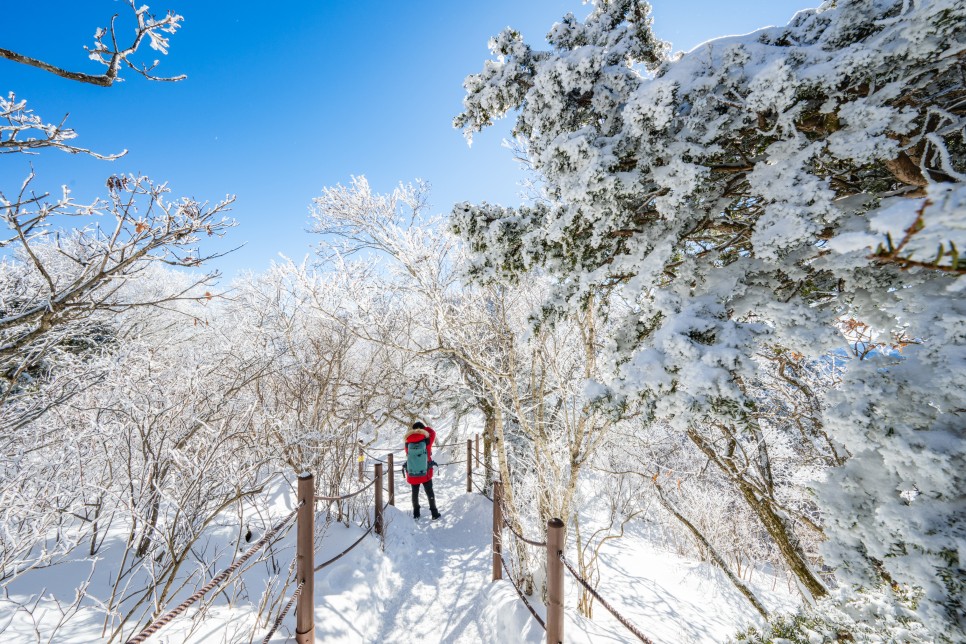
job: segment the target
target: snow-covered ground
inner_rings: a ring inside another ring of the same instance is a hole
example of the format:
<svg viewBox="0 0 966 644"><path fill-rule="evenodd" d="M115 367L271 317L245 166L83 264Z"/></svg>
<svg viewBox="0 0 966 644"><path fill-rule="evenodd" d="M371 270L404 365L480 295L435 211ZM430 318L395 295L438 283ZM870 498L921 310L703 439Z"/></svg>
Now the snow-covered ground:
<svg viewBox="0 0 966 644"><path fill-rule="evenodd" d="M460 466L445 467L436 480L437 501L444 517L437 521L412 519L407 489L397 492L397 507L387 508L384 542L371 535L347 555L315 574L316 634L318 642L427 642L468 643L543 642L544 633L507 581L491 582L490 532L492 512L489 500L478 494L466 494ZM719 571L704 563L689 560L663 549L645 525L638 525L622 539L611 541L602 549L600 593L657 642L723 642L732 637L736 631L760 620L755 612ZM61 614L56 605L73 601L73 587L88 575L91 563L80 560L28 575L29 584L12 584L7 599L0 603L0 627L7 625L2 642L46 642ZM267 630L251 609L231 608L219 599L202 620L192 620L194 608L148 640L162 644L260 641ZM576 612L577 584L565 574L567 593L567 642L628 642L636 639L596 603L593 621L582 618ZM87 588L92 600L83 602L52 642L102 642L103 615L94 598L104 597L110 575L100 571ZM751 585L770 607L790 609L796 603L784 583L758 573ZM362 534L361 528L331 525L316 556L317 564L339 553ZM295 619L291 613L272 641L291 641ZM250 588L257 588L258 567L245 574ZM543 617L546 613L538 594L530 600ZM283 492L278 499L279 516L289 504ZM283 547L294 545L294 531L286 537ZM16 603L33 608L14 611Z"/></svg>
<svg viewBox="0 0 966 644"><path fill-rule="evenodd" d="M319 642L426 642L469 643L544 642L544 633L507 581L491 582L490 536L492 511L489 500L478 494L466 494L461 472L448 471L436 482L437 498L443 517L438 521L411 519L408 495L397 495L397 508L388 508L385 548L374 537L335 564L319 572L316 578L316 632ZM709 565L682 558L659 547L640 530L608 544L603 551L600 593L656 642L723 642L733 636L738 629L759 621L756 612L719 571ZM565 628L567 642L588 643L637 641L631 634L597 604L593 622L582 618L576 613L577 585L566 576L568 610ZM772 591L772 579L762 576L751 584L771 608L792 607L795 603L781 580ZM544 617L544 607L537 595L530 600Z"/></svg>

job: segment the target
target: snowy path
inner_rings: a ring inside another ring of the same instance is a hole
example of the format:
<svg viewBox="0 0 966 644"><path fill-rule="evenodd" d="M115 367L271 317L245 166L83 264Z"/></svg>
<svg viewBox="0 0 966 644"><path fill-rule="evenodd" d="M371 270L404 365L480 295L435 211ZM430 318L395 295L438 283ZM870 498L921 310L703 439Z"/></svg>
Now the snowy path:
<svg viewBox="0 0 966 644"><path fill-rule="evenodd" d="M443 517L437 521L412 519L408 485L397 487L396 507L387 508L385 549L381 552L378 539L368 539L351 555L316 574L316 634L318 642L382 642L408 644L415 642L450 644L467 643L543 644L546 635L507 581L491 582L491 555L492 503L480 494L466 494L461 473L451 470L435 481L437 501ZM627 641L619 625L603 626L578 617L575 611L567 612L567 641L576 643L591 642L617 643ZM350 542L355 531L340 537L338 525L331 548L333 553ZM537 597L530 599L543 617L544 608Z"/></svg>
<svg viewBox="0 0 966 644"><path fill-rule="evenodd" d="M483 520L485 498L462 496L452 503L441 500L446 513L440 520L431 522L425 518L415 521L402 509L387 533L387 551L404 577L401 587L392 601L385 606L386 616L378 639L390 642L432 641L449 642L480 642L483 636L478 627L480 606L484 603L486 589L490 584L489 522Z"/></svg>
<svg viewBox="0 0 966 644"><path fill-rule="evenodd" d="M318 642L372 643L491 643L536 644L544 642L545 634L507 581L491 583L491 537L492 507L489 500L478 494L465 494L461 473L450 470L434 484L442 519L433 522L427 516L412 520L408 485L397 488L397 507L387 508L385 545L382 551L378 539L369 538L349 556L316 574L316 633ZM608 551L609 570L601 587L619 606L629 608L641 626L662 642L718 642L735 633L734 614L751 611L723 580L700 564L681 560L629 535L623 544ZM593 622L582 618L573 610L566 611L567 642L615 644L631 641L634 637L598 606ZM326 551L334 554L354 540L357 530L335 526L325 538ZM576 585L567 578L568 607L576 606ZM538 596L533 598L536 611L546 615ZM708 610L709 603L719 609L726 610Z"/></svg>
<svg viewBox="0 0 966 644"><path fill-rule="evenodd" d="M385 552L380 554L378 540L370 539L364 546L367 553L336 564L316 574L316 633L320 642L441 642L450 643L492 641L498 627L489 613L494 600L494 587L491 582L490 533L490 501L479 495L462 493L461 482L454 477L437 479L436 496L443 517L435 522L424 516L418 520L412 519L407 485L397 492L397 508L387 508ZM516 623L514 641L520 641L520 625Z"/></svg>

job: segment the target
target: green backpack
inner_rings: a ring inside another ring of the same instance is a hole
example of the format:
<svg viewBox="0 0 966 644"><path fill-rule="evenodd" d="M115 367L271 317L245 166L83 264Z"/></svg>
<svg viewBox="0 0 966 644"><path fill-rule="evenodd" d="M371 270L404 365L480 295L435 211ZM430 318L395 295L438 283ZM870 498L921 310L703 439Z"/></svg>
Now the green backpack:
<svg viewBox="0 0 966 644"><path fill-rule="evenodd" d="M417 442L408 444L406 467L408 474L412 476L423 476L427 473L429 464L428 453L428 438Z"/></svg>

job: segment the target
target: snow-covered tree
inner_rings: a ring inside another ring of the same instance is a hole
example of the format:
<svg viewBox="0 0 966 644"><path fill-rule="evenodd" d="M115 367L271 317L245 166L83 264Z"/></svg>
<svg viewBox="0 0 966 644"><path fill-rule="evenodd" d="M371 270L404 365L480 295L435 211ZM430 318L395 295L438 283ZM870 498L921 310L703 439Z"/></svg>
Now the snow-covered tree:
<svg viewBox="0 0 966 644"><path fill-rule="evenodd" d="M453 225L477 254L475 270L479 276L512 276L538 267L558 277L556 293L546 301L547 311L577 310L588 294L603 293L620 326L610 337L610 398L645 398L655 416L688 436L725 474L733 467L732 453L763 443L761 413L752 386L761 367L755 355L791 352L809 359L844 354L843 325L866 324L873 330L879 349L843 365L842 381L821 403L820 429L831 437L830 456L845 449L852 458L820 487L829 557L843 579L861 584L892 583L920 589L916 612L935 633L955 637L964 631L962 542L964 478L962 360L966 335L960 292L966 282L958 251L966 241L966 158L963 57L966 46L966 4L953 0L837 0L797 14L788 25L712 41L672 59L650 30L646 1L599 0L583 23L568 15L550 31L550 51L535 50L509 29L490 42L495 59L466 81L465 111L454 122L469 135L513 111L516 135L545 186L545 201L515 209L463 203L453 211ZM815 597L827 592L794 534L792 517L761 486L737 469L733 481L780 549L804 591ZM770 454L760 449L749 457L754 479L770 469Z"/></svg>
<svg viewBox="0 0 966 644"><path fill-rule="evenodd" d="M38 383L49 375L57 353L67 347L75 354L103 334L106 319L130 307L160 305L184 296L186 291L156 294L154 300L122 287L154 261L195 268L208 258L196 248L201 237L220 236L234 224L223 215L234 199L230 197L214 205L190 199L170 199L168 187L140 176L113 174L106 179L107 195L90 203L77 203L65 186L61 195L36 194L33 189L34 171L24 169L28 177L18 186L0 185L0 219L7 230L0 238L3 257L0 261L0 403L5 411L0 427L11 427L42 413L70 391L63 387L60 394L36 397ZM152 75L158 60L149 65L135 60L142 43L161 54L167 53L169 38L179 27L183 17L171 12L159 19L146 6L127 1L134 20L132 40L125 47L114 16L109 28L97 28L93 47L87 48L89 58L107 68L103 75L69 71L29 56L0 48L0 58L28 65L73 81L110 87L125 67L153 80L177 81L185 76L161 78ZM46 122L12 94L0 100L0 154L34 154L47 148L86 154L111 161L125 154L102 155L73 145L74 130ZM212 281L213 274L196 279L194 286Z"/></svg>
<svg viewBox="0 0 966 644"><path fill-rule="evenodd" d="M27 193L26 186L11 201L0 191L0 217L10 230L10 238L0 244L14 251L0 259L0 401L10 412L0 423L2 427L44 411L45 406L32 406L22 401L41 372L47 370L55 353L68 345L76 352L97 341L111 317L133 307L160 306L180 298L204 296L195 287L212 281L216 274L205 275L176 291L143 295L139 288L123 288L153 263L195 267L207 258L199 254L196 245L203 236L221 235L234 224L222 215L233 199L211 205L188 199L167 200L168 188L141 177L113 176L108 182L108 198L80 207L66 194L55 202ZM82 219L82 226L69 230L54 227L59 217Z"/></svg>

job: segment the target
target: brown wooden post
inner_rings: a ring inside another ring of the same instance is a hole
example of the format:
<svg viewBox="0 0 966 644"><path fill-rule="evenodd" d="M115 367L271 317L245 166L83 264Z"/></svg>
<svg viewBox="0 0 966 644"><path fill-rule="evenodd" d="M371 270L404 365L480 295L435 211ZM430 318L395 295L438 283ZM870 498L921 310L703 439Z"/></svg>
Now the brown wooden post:
<svg viewBox="0 0 966 644"><path fill-rule="evenodd" d="M360 483L364 481L364 461L365 457L362 444L360 439L359 451L358 456L358 480Z"/></svg>
<svg viewBox="0 0 966 644"><path fill-rule="evenodd" d="M472 439L467 439L466 453L467 457L466 478L466 493L472 493L472 474L473 470L472 463Z"/></svg>
<svg viewBox="0 0 966 644"><path fill-rule="evenodd" d="M375 510L374 529L377 534L383 535L383 463L376 463L374 467L375 469Z"/></svg>
<svg viewBox="0 0 966 644"><path fill-rule="evenodd" d="M388 457L388 504L394 507L394 483L395 479L394 468L394 454L389 452Z"/></svg>
<svg viewBox="0 0 966 644"><path fill-rule="evenodd" d="M547 558L546 569L547 591L546 622L547 644L556 644L564 642L564 567L559 555L564 551L564 524L559 518L553 518L548 521L547 528Z"/></svg>
<svg viewBox="0 0 966 644"><path fill-rule="evenodd" d="M502 579L502 524L503 524L501 507L502 497L502 482L496 479L493 483L493 525L492 548L492 580L494 581Z"/></svg>
<svg viewBox="0 0 966 644"><path fill-rule="evenodd" d="M314 615L314 512L315 508L314 487L314 476L310 473L304 473L298 477L298 501L303 504L297 513L297 578L303 585L296 609L296 633L295 637L297 644L315 644Z"/></svg>
<svg viewBox="0 0 966 644"><path fill-rule="evenodd" d="M475 436L475 451L476 467L479 468L480 466L480 435L477 433Z"/></svg>

